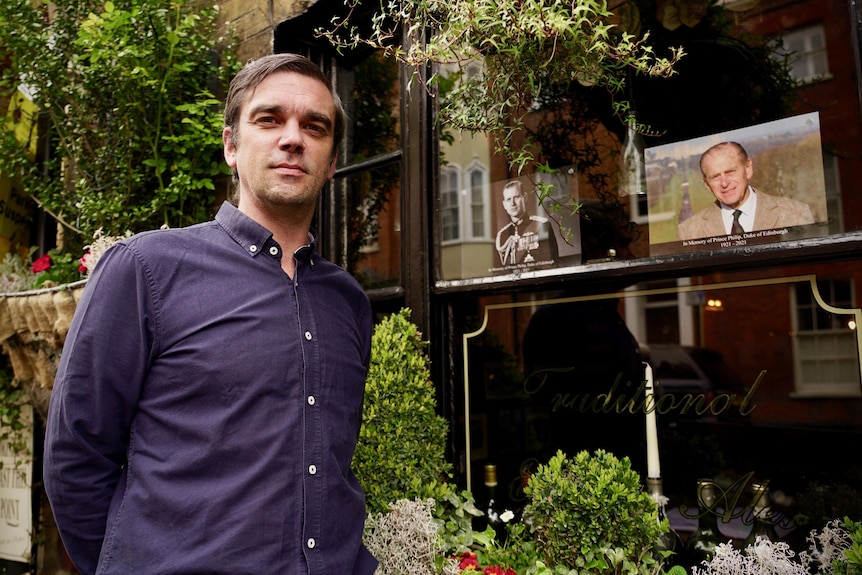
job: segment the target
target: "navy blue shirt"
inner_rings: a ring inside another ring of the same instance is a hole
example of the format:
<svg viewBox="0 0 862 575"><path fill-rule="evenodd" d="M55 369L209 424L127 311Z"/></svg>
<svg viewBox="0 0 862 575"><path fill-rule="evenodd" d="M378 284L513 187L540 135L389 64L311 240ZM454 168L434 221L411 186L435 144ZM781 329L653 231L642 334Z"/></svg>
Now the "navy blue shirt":
<svg viewBox="0 0 862 575"><path fill-rule="evenodd" d="M116 244L102 256L81 299L65 343L49 409L44 458L44 482L64 544L82 574L190 574L372 574L377 563L360 543L366 510L364 496L350 468L361 420L361 407L370 352L371 312L366 294L348 273L321 258L310 245L294 253L297 265L293 280L281 268L282 251L269 231L226 203L212 222L181 229L145 232Z"/></svg>

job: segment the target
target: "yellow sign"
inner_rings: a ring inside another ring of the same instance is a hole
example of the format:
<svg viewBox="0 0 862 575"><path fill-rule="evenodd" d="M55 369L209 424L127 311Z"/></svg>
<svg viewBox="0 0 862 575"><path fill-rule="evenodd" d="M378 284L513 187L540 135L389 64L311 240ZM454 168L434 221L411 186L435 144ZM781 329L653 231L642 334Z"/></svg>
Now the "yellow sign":
<svg viewBox="0 0 862 575"><path fill-rule="evenodd" d="M12 249L26 248L29 244L29 230L32 204L27 194L22 189L19 182L0 174L0 257ZM28 96L25 89L19 88L11 100L6 120L7 127L14 127L16 138L22 145L27 144L30 160L34 161L37 141L36 132L36 106Z"/></svg>

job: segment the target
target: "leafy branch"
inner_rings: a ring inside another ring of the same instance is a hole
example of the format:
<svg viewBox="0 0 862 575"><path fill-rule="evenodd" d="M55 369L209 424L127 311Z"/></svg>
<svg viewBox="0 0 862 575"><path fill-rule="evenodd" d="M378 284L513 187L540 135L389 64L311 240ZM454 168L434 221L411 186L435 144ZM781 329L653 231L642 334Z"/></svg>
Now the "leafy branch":
<svg viewBox="0 0 862 575"><path fill-rule="evenodd" d="M669 57L658 57L648 43L648 34L638 38L613 24L615 16L603 1L577 0L550 2L539 0L466 0L455 2L440 0L382 0L371 19L369 28L354 22L362 6L359 0L351 0L347 16L334 18L332 29L317 31L340 49L374 48L414 70L413 79L424 77L418 72L431 66L434 72L424 85L434 95L441 75L455 75L457 80L439 101L439 117L455 130L491 133L495 138L496 152L504 155L512 171L519 174L538 159L538 148L532 143L525 124L545 88L554 84L573 82L603 86L614 95L614 111L622 118L630 106L621 96L630 72L655 77L670 77L674 72L674 66L684 54L680 48L672 49ZM484 65L484 74L467 74L467 65L479 61Z"/></svg>
<svg viewBox="0 0 862 575"><path fill-rule="evenodd" d="M38 108L38 133L32 131L28 142L17 142L12 132L21 122L7 122L0 136L0 171L18 180L23 190L68 230L82 234L79 243L86 244L100 227L109 236L161 226L179 226L203 220L212 201L216 179L229 173L220 158L222 122L216 92L236 69L230 38L214 38L218 7L202 9L180 0L116 0L102 3L91 0L57 0L49 6L27 0L8 0L0 4L0 55L9 61L0 78L2 94L11 95L20 86L25 86ZM32 161L32 143L37 136L48 144L38 164Z"/></svg>

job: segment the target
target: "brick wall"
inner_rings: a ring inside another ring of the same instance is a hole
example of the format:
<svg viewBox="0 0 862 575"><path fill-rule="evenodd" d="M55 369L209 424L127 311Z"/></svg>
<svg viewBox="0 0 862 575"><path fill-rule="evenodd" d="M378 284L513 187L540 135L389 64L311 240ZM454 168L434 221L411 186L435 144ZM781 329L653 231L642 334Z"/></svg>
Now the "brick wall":
<svg viewBox="0 0 862 575"><path fill-rule="evenodd" d="M276 26L284 20L300 15L307 10L309 6L316 3L312 0L222 0L217 2L220 7L219 23L222 30L228 29L238 37L240 43L237 53L238 61L243 62L272 52L273 34Z"/></svg>

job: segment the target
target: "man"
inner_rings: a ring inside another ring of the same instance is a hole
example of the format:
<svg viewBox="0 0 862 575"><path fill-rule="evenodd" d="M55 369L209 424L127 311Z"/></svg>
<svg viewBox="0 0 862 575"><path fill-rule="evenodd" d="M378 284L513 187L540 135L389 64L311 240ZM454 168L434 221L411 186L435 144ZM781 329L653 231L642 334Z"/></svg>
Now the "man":
<svg viewBox="0 0 862 575"><path fill-rule="evenodd" d="M361 544L365 513L364 495L349 468L358 433L373 319L367 297L350 275L317 255L310 225L321 187L334 175L337 144L344 128L343 109L318 68L301 56L271 55L248 64L232 82L225 105L224 155L238 185L238 206L224 203L214 221L183 229L146 232L116 244L102 256L79 305L63 351L48 415L43 478L60 533L72 560L83 574L371 574L377 563Z"/></svg>
<svg viewBox="0 0 862 575"><path fill-rule="evenodd" d="M679 224L678 235L680 240L686 240L795 226L816 223L809 206L799 201L758 192L748 183L753 175L752 161L742 146L735 142L723 142L710 148L701 156L700 167L704 181L716 200L713 205L702 210Z"/></svg>
<svg viewBox="0 0 862 575"><path fill-rule="evenodd" d="M553 236L549 228L548 219L543 217L527 215L527 196L519 180L513 180L504 185L502 204L511 221L499 230L496 237L496 247L502 266L513 266L519 264L535 265L552 264L557 257L552 248Z"/></svg>

